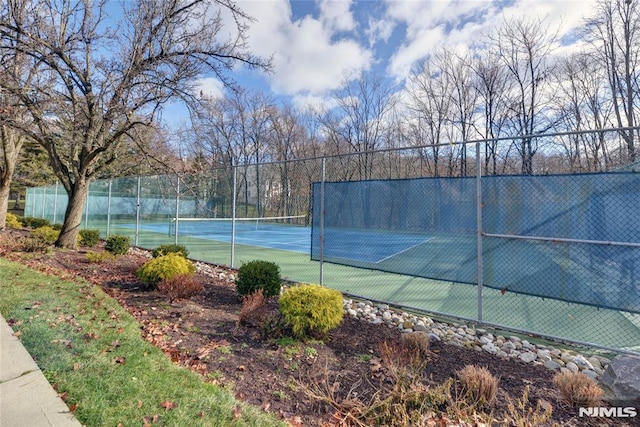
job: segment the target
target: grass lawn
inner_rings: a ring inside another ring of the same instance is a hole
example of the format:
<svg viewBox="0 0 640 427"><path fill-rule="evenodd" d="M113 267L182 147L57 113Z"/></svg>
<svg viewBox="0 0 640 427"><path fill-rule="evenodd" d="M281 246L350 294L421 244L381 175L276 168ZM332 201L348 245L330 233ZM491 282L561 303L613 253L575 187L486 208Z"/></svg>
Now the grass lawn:
<svg viewBox="0 0 640 427"><path fill-rule="evenodd" d="M198 375L175 365L158 349L142 339L138 323L114 300L97 287L81 281L73 282L35 272L23 266L0 258L0 313L13 324L13 329L20 332L20 338L47 378L65 398L68 405L75 408L74 413L81 423L88 426L149 425L194 426L274 426L283 424L255 408L246 406L234 399L230 393L206 382Z"/></svg>

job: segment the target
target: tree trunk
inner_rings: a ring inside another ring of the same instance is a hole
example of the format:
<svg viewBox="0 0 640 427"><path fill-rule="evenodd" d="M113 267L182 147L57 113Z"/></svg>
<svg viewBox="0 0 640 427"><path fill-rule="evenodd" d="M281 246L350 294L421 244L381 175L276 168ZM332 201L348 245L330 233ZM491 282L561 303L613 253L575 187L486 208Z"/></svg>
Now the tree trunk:
<svg viewBox="0 0 640 427"><path fill-rule="evenodd" d="M6 226L6 219L7 215L9 198L10 190L10 186L12 179L11 175L4 179L0 180L0 230L4 230Z"/></svg>
<svg viewBox="0 0 640 427"><path fill-rule="evenodd" d="M69 195L69 201L66 209L64 223L58 239L55 244L58 247L76 249L78 242L78 235L80 230L84 205L87 198L89 185L88 180L83 177L77 180L71 187L71 191Z"/></svg>

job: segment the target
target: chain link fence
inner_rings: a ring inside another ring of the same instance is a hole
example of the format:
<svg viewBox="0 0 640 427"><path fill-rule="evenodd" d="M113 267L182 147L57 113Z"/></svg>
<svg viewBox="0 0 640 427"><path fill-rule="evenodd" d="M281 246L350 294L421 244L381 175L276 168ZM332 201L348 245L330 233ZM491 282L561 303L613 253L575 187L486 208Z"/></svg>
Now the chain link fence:
<svg viewBox="0 0 640 427"><path fill-rule="evenodd" d="M93 181L85 207L84 228L99 229L102 235L126 234L140 247L153 248L168 242L187 245L191 258L236 267L255 258L276 262L287 280L320 283L358 297L463 320L617 351L640 352L640 178L618 130L514 138L374 151L290 161L215 168L199 174L133 177ZM28 188L24 215L62 222L68 198L61 186Z"/></svg>

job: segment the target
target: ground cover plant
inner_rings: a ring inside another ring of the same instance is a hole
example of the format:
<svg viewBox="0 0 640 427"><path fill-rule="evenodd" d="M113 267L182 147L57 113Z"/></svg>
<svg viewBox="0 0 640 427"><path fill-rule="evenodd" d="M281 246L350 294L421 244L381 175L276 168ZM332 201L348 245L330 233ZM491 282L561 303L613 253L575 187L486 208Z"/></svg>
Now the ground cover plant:
<svg viewBox="0 0 640 427"><path fill-rule="evenodd" d="M159 290L147 290L135 272L152 257L149 251L133 250L116 258L87 260L87 254L104 250L104 241L90 250L25 253L15 244L27 230L10 230L0 233L0 256L47 273L34 283L26 279L23 267L1 261L0 271L13 285L0 287L0 311L22 335L29 351L37 352L40 365L80 418L88 414L110 413L108 421L93 415L85 425L118 425L113 414L125 408L134 420L122 425L135 425L156 419L156 425L216 425L208 421L166 418L201 411L208 418L216 404L209 395L190 403L194 396L145 391L140 384L171 387L162 380L172 363L199 375L200 394L214 393L216 385L243 402L296 426L433 425L571 425L576 426L625 425L618 420L578 418L578 408L560 393L551 370L440 342L429 344L426 335L418 333L405 337L397 330L347 317L336 327L327 332L325 341L296 339L280 313L277 298L254 293L241 297L236 290L235 271L202 263L193 278L205 286L188 299L177 296L173 298ZM239 419L233 418L236 402L220 410L225 424L258 422L255 413L243 408ZM106 363L91 386L78 380L89 371L94 356ZM118 382L106 387L103 381L124 368L133 368L150 359L154 361L142 369L116 378ZM138 358L128 353L142 344L128 340L141 337L165 354L156 359L157 350L148 346ZM64 331L58 335L29 338L34 331ZM62 289L72 295L67 301L53 302ZM92 389L90 398L75 397ZM125 402L118 399L123 392L128 396ZM34 291L23 292L23 286L33 287ZM88 286L87 282L99 286L102 290ZM101 305L93 304L97 295Z"/></svg>

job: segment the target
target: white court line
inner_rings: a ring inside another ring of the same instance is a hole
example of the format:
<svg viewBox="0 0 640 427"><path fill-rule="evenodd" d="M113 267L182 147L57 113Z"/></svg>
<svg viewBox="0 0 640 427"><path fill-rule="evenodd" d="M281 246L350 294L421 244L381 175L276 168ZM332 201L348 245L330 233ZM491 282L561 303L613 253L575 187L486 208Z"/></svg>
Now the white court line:
<svg viewBox="0 0 640 427"><path fill-rule="evenodd" d="M410 250L427 242L433 238L434 237L430 237L426 239L401 251L397 252L393 254L378 260L373 263L377 264L391 258Z"/></svg>

